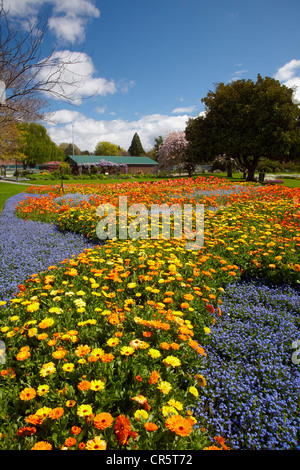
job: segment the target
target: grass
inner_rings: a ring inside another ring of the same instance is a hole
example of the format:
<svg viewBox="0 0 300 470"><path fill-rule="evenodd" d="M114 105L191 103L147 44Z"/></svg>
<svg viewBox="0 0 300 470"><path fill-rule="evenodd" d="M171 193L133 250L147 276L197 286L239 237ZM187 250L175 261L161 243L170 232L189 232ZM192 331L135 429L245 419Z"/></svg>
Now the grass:
<svg viewBox="0 0 300 470"><path fill-rule="evenodd" d="M25 185L21 185L10 183L1 183L0 181L0 212L3 210L6 200L11 197L19 193L24 191L27 187L31 186L30 184L26 186Z"/></svg>

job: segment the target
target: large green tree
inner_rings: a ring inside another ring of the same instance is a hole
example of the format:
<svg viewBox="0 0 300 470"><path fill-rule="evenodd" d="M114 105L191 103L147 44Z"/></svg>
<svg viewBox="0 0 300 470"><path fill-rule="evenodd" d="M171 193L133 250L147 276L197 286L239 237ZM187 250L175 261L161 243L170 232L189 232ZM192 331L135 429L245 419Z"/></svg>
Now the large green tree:
<svg viewBox="0 0 300 470"><path fill-rule="evenodd" d="M109 142L103 141L104 142L99 142L96 146L95 151L95 155L104 156L120 156L125 155L127 154L126 150L115 144Z"/></svg>
<svg viewBox="0 0 300 470"><path fill-rule="evenodd" d="M131 142L131 144L128 150L128 154L132 156L141 156L145 155L146 152L144 150L141 143L138 133L135 133Z"/></svg>
<svg viewBox="0 0 300 470"><path fill-rule="evenodd" d="M22 151L25 157L22 160L22 164L25 169L28 166L33 168L35 166L41 163L45 163L51 161L63 161L65 156L63 152L51 139L47 132L46 128L40 124L34 123L23 123L19 125L24 137L24 144L22 147Z"/></svg>
<svg viewBox="0 0 300 470"><path fill-rule="evenodd" d="M187 139L192 142L191 147L196 147L206 142L208 146L208 154L215 155L225 154L238 162L239 166L247 172L247 181L253 181L255 171L261 157L284 161L282 160L290 158L295 143L299 135L300 113L299 107L293 101L293 90L283 85L278 81L269 77L262 78L259 74L256 81L248 80L238 80L228 84L218 83L213 91L209 91L206 97L202 99L206 107L205 112L205 117L198 117L187 125L191 130L187 129Z"/></svg>

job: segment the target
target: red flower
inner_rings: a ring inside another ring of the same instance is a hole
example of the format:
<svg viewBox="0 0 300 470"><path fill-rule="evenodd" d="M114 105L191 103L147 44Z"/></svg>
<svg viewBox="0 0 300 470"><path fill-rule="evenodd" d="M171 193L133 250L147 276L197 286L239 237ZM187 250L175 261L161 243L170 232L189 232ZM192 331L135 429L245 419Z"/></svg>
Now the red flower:
<svg viewBox="0 0 300 470"><path fill-rule="evenodd" d="M137 432L131 431L131 427L129 419L124 415L119 415L116 419L116 420L114 428L117 436L116 437L119 441L121 445L127 445L130 437L136 438L138 434Z"/></svg>

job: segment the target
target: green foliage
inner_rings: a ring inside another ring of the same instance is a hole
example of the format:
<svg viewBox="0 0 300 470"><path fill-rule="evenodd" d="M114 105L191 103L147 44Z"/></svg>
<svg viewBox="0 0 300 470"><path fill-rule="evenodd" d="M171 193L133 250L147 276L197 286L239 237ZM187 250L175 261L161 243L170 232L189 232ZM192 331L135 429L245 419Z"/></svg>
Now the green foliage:
<svg viewBox="0 0 300 470"><path fill-rule="evenodd" d="M128 154L132 156L141 156L145 155L145 152L143 148L138 134L136 133L135 133L132 140L131 144L128 150Z"/></svg>
<svg viewBox="0 0 300 470"><path fill-rule="evenodd" d="M126 155L127 151L122 148L112 143L108 142L99 142L96 146L95 151L95 155L106 156L115 156Z"/></svg>
<svg viewBox="0 0 300 470"><path fill-rule="evenodd" d="M262 78L259 74L256 82L249 80L238 80L228 84L220 83L216 85L215 91L211 91L202 100L207 108L205 118L199 117L189 122L187 132L187 139L192 142L192 149L201 155L201 149L205 148L205 142L209 144L209 150L215 155L226 154L237 160L241 168L246 169L248 173L248 180L252 180L260 158L264 157L272 160L285 159L293 159L297 152L300 132L300 111L297 105L293 103L292 98L293 90L283 85L278 81L269 77Z"/></svg>
<svg viewBox="0 0 300 470"><path fill-rule="evenodd" d="M53 142L47 133L46 128L40 124L34 123L23 123L19 125L25 141L21 149L25 157L22 161L24 168L28 166L32 168L39 164L51 161L63 161L64 157L63 151Z"/></svg>
<svg viewBox="0 0 300 470"><path fill-rule="evenodd" d="M70 165L66 162L62 162L59 167L59 171L61 171L63 175L70 175L71 173L71 169Z"/></svg>

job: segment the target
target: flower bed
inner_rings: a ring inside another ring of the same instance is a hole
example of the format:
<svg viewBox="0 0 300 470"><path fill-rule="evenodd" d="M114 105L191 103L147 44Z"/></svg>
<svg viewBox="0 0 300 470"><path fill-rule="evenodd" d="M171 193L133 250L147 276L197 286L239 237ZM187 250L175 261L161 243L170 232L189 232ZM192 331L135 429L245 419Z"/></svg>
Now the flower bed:
<svg viewBox="0 0 300 470"><path fill-rule="evenodd" d="M295 352L293 342L300 339L299 321L300 305L300 290L287 286L272 286L261 280L254 282L235 283L226 288L223 296L222 313L212 328L211 343L207 348L204 374L208 385L203 390L202 406L199 410L199 415L216 428L217 432L225 436L228 444L233 449L259 450L264 449L295 449L299 443L300 413L299 406L300 372L299 365L293 362L292 357Z"/></svg>
<svg viewBox="0 0 300 470"><path fill-rule="evenodd" d="M296 437L293 430L287 431L277 414L282 408L275 409L273 422L281 423L279 432L272 426L254 436L244 428L242 435L236 431L236 414L252 409L247 386L241 385L242 370L259 357L249 353L251 335L274 356L266 337L277 329L278 320L274 314L265 315L259 308L251 326L248 309L240 308L227 317L230 307L226 306L226 294L229 284L245 277L264 277L278 284L284 281L297 286L299 279L299 216L297 196L299 191L277 186L264 187L249 185L235 187L227 182L215 178L208 181L203 179L140 184L128 183L104 188L101 195L97 186L66 185L65 190L70 194L92 195L75 201L59 193L59 187L45 188L50 195L40 198L28 198L16 208L21 217L46 220L50 217L66 233L71 231L87 235L94 241L97 221L95 210L98 204L109 201L117 205L118 194L127 195L129 203L202 202L215 210L205 210L204 247L199 251L185 251L185 240L108 240L104 245L85 250L78 256L61 260L60 267L49 265L48 271L38 272L19 285L20 292L2 312L0 320L0 338L6 345L6 361L1 367L0 390L3 394L3 405L0 448L27 449L49 448L94 449L181 449L228 448L227 435L232 448L278 447L280 438L285 446L296 446ZM256 362L250 380L261 375L270 367L269 374L259 382L267 390L265 397L257 387L258 410L264 405L269 409L268 388L281 397L295 392L290 367L281 372L287 383L287 390L278 383L273 387L280 365L274 372L267 360L261 370ZM286 420L287 425L294 426L300 414L294 403L299 397L298 391ZM245 390L245 408L241 410L236 400L229 406L235 386L237 391ZM286 335L295 335L297 322L289 318L281 326ZM290 361L290 348L283 347L279 362L284 365ZM245 353L247 358L242 364L234 359ZM221 374L224 386L221 394L218 382ZM284 337L277 335L277 345ZM239 345L240 338L244 339L244 346ZM223 347L217 348L218 339Z"/></svg>

